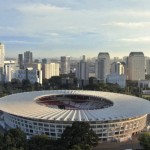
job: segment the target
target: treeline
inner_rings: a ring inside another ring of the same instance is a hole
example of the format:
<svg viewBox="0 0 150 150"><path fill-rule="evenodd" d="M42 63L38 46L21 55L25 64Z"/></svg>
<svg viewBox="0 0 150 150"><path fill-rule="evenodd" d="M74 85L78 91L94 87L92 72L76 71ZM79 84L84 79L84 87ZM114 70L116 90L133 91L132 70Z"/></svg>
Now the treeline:
<svg viewBox="0 0 150 150"><path fill-rule="evenodd" d="M85 122L74 122L71 127L67 127L64 131L61 137L62 138L57 140L51 139L45 135L37 135L33 136L29 139L26 139L26 136L24 132L17 128L18 129L11 129L7 131L3 134L0 134L0 150L90 150L95 146L98 144L98 138L94 131L91 129L89 124Z"/></svg>
<svg viewBox="0 0 150 150"><path fill-rule="evenodd" d="M49 79L44 79L42 85L36 82L37 83L32 83L28 80L24 80L21 82L17 79L12 79L12 81L10 82L4 83L0 83L0 97L11 94L15 93L32 91L47 90L61 90L65 89L72 90L88 90L103 91L119 93L133 95L137 96L141 96L141 93L139 88L137 82L129 81L127 81L127 85L126 88L120 88L118 84L104 83L99 83L94 81L97 80L93 77L89 78L89 80L88 84L78 86L78 81L75 77L71 76L55 76ZM66 80L66 82L62 82L62 78Z"/></svg>

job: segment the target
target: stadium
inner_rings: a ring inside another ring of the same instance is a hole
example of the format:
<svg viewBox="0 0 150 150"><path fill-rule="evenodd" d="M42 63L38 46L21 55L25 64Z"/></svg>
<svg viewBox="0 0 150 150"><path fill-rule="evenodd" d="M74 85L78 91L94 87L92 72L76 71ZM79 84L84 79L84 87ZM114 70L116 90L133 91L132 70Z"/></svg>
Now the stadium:
<svg viewBox="0 0 150 150"><path fill-rule="evenodd" d="M150 102L141 98L136 97L127 95L113 93L107 92L91 91L75 90L51 90L49 91L39 91L20 93L7 96L0 99L0 109L3 113L3 118L5 125L7 129L11 128L15 128L19 127L29 136L41 134L45 134L52 138L56 139L60 138L66 126L70 126L75 121L81 121L88 122L92 128L98 136L100 142L107 141L124 141L132 138L132 135L137 134L143 130L146 125L147 121L147 116L150 112Z"/></svg>

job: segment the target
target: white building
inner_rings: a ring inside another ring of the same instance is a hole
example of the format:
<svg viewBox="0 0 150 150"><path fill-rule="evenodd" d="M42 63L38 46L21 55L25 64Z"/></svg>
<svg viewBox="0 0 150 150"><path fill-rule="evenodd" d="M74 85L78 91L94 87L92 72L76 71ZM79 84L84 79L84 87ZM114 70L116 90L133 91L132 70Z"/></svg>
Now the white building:
<svg viewBox="0 0 150 150"><path fill-rule="evenodd" d="M111 75L107 75L107 83L109 83L118 84L121 88L125 88L126 86L126 75L121 74L123 75L115 74L109 74Z"/></svg>
<svg viewBox="0 0 150 150"><path fill-rule="evenodd" d="M70 72L70 56L61 56L61 74L69 74Z"/></svg>
<svg viewBox="0 0 150 150"><path fill-rule="evenodd" d="M150 59L147 59L146 62L146 71L147 75L150 75Z"/></svg>
<svg viewBox="0 0 150 150"><path fill-rule="evenodd" d="M88 80L89 78L89 65L87 61L86 63L85 56L83 56L83 59L77 64L76 73L76 77L80 80Z"/></svg>
<svg viewBox="0 0 150 150"><path fill-rule="evenodd" d="M9 60L11 61L4 61L4 81L7 82L11 82L12 79L15 78L16 64L17 63L13 60Z"/></svg>
<svg viewBox="0 0 150 150"><path fill-rule="evenodd" d="M3 77L4 70L3 72L4 65L5 53L5 49L4 44L0 43L0 81L4 81L3 80L4 75Z"/></svg>
<svg viewBox="0 0 150 150"><path fill-rule="evenodd" d="M128 59L128 80L136 81L141 80L145 80L145 58L143 52L131 52Z"/></svg>
<svg viewBox="0 0 150 150"><path fill-rule="evenodd" d="M120 75L125 74L125 64L120 62L113 62L111 65L111 74L116 74Z"/></svg>
<svg viewBox="0 0 150 150"><path fill-rule="evenodd" d="M105 83L107 75L110 74L110 58L109 53L99 53L98 57L96 61L95 68L96 78L101 81L104 81Z"/></svg>
<svg viewBox="0 0 150 150"><path fill-rule="evenodd" d="M52 77L53 76L59 76L59 64L57 63L51 63L47 64L43 64L42 69L43 73L43 77L44 79L48 79Z"/></svg>
<svg viewBox="0 0 150 150"><path fill-rule="evenodd" d="M20 80L21 81L25 79L26 80L28 80L32 83L36 83L37 82L41 84L42 84L42 70L35 70L32 68L28 68L26 69L22 69L16 70L15 74L15 78Z"/></svg>
<svg viewBox="0 0 150 150"><path fill-rule="evenodd" d="M0 67L4 67L4 64L5 52L4 44L0 43Z"/></svg>

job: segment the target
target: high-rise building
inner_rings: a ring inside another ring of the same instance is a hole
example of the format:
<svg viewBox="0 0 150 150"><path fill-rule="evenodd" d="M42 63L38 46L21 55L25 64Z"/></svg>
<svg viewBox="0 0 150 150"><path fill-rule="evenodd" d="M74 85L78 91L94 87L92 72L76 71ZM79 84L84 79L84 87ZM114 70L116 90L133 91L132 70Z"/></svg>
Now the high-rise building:
<svg viewBox="0 0 150 150"><path fill-rule="evenodd" d="M31 67L31 66L33 62L33 57L32 52L28 51L27 51L25 52L24 53L24 66L25 68L30 67Z"/></svg>
<svg viewBox="0 0 150 150"><path fill-rule="evenodd" d="M111 65L111 74L116 74L121 75L125 74L125 67L124 63L118 62L113 62Z"/></svg>
<svg viewBox="0 0 150 150"><path fill-rule="evenodd" d="M95 68L95 74L97 79L101 81L106 82L106 78L109 73L110 75L110 58L109 53L106 53L100 52L96 61Z"/></svg>
<svg viewBox="0 0 150 150"><path fill-rule="evenodd" d="M0 67L4 67L4 63L5 53L4 44L0 43Z"/></svg>
<svg viewBox="0 0 150 150"><path fill-rule="evenodd" d="M51 63L47 64L43 64L42 69L43 73L43 77L44 79L48 79L52 77L53 76L59 76L59 64L57 63Z"/></svg>
<svg viewBox="0 0 150 150"><path fill-rule="evenodd" d="M128 80L132 80L134 81L141 80L145 80L145 58L143 52L132 52L129 54L128 63Z"/></svg>
<svg viewBox="0 0 150 150"><path fill-rule="evenodd" d="M146 71L147 75L150 75L150 59L147 59L146 62Z"/></svg>
<svg viewBox="0 0 150 150"><path fill-rule="evenodd" d="M4 44L0 43L0 81L3 81L4 79L4 65L5 51Z"/></svg>
<svg viewBox="0 0 150 150"><path fill-rule="evenodd" d="M18 54L18 64L20 69L23 69L23 65L24 63L23 58L23 54Z"/></svg>
<svg viewBox="0 0 150 150"><path fill-rule="evenodd" d="M70 72L70 56L61 56L61 74L69 74Z"/></svg>
<svg viewBox="0 0 150 150"><path fill-rule="evenodd" d="M76 77L81 80L88 80L89 78L89 65L87 61L86 63L85 56L86 55L84 55L82 60L77 64L76 73Z"/></svg>
<svg viewBox="0 0 150 150"><path fill-rule="evenodd" d="M12 79L15 78L16 64L17 63L13 60L7 60L9 61L4 61L4 81L7 82L11 82Z"/></svg>

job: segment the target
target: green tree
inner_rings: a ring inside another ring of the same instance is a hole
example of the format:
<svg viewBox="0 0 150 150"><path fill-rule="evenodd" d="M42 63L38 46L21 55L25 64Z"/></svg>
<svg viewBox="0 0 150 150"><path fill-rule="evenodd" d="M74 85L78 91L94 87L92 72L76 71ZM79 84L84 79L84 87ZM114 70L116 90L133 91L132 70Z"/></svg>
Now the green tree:
<svg viewBox="0 0 150 150"><path fill-rule="evenodd" d="M84 146L90 145L89 146L90 148L97 145L98 143L98 138L94 131L90 128L90 125L86 122L74 122L71 127L66 127L66 128L63 133L61 138L64 145L68 148L72 148L76 145L80 146L81 149L85 149L88 148Z"/></svg>
<svg viewBox="0 0 150 150"><path fill-rule="evenodd" d="M47 150L54 149L54 145L55 141L49 138L48 136L44 135L34 135L36 136L32 136L30 140L28 142L28 150Z"/></svg>
<svg viewBox="0 0 150 150"><path fill-rule="evenodd" d="M4 135L3 139L4 143L4 150L8 150L6 149L11 150L15 149L18 150L25 149L26 145L26 137L25 133L18 128L14 129L11 129L7 131L6 132Z"/></svg>
<svg viewBox="0 0 150 150"><path fill-rule="evenodd" d="M32 89L32 85L29 80L23 79L22 82L22 87L23 91L31 91Z"/></svg>
<svg viewBox="0 0 150 150"><path fill-rule="evenodd" d="M4 146L4 138L3 134L0 133L0 150L2 150Z"/></svg>
<svg viewBox="0 0 150 150"><path fill-rule="evenodd" d="M58 76L54 76L49 79L50 86L54 89L59 89L61 85L61 78L63 77Z"/></svg>
<svg viewBox="0 0 150 150"><path fill-rule="evenodd" d="M142 135L141 133L139 137L140 145L144 147L145 150L150 150L150 133L142 133Z"/></svg>

